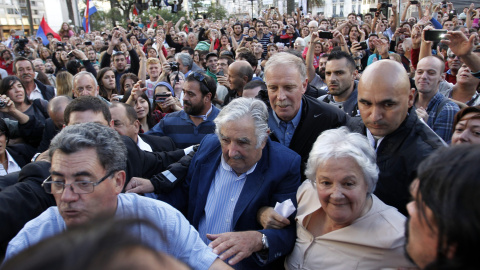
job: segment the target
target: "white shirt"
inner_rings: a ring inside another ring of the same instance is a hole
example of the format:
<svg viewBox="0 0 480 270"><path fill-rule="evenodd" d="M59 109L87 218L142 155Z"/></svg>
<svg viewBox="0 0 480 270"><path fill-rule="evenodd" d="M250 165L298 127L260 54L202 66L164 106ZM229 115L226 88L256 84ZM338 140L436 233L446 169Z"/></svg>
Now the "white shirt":
<svg viewBox="0 0 480 270"><path fill-rule="evenodd" d="M383 141L384 137L378 138L378 139L374 137L371 133L367 127L366 131L367 137L370 143L375 150L376 151L380 145L381 142Z"/></svg>
<svg viewBox="0 0 480 270"><path fill-rule="evenodd" d="M153 152L151 146L144 141L141 137L137 135L137 145L141 150L149 152Z"/></svg>
<svg viewBox="0 0 480 270"><path fill-rule="evenodd" d="M29 98L31 100L40 99L44 99L42 94L40 90L36 84L35 85L35 89L30 93Z"/></svg>
<svg viewBox="0 0 480 270"><path fill-rule="evenodd" d="M3 164L0 164L0 176L2 176L11 173L16 172L21 170L21 168L16 162L13 158L8 152L9 151L5 150L6 156L7 157L8 171L4 168Z"/></svg>

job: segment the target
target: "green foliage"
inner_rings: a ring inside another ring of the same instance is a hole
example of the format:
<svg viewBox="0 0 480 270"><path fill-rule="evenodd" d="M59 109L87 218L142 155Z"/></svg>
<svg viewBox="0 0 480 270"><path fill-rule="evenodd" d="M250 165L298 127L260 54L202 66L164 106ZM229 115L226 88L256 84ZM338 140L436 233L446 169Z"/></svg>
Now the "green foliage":
<svg viewBox="0 0 480 270"><path fill-rule="evenodd" d="M218 20L227 19L228 17L228 13L226 9L222 6L215 3L212 3L207 9L207 18L211 20Z"/></svg>
<svg viewBox="0 0 480 270"><path fill-rule="evenodd" d="M186 19L186 12L182 10L177 13L171 13L171 8L169 7L162 7L162 9L160 9L156 7L150 7L149 10L143 11L140 15L141 19L142 17L142 22L150 21L150 17L154 17L158 15L160 16L167 21L171 21L175 24L181 17L185 17Z"/></svg>

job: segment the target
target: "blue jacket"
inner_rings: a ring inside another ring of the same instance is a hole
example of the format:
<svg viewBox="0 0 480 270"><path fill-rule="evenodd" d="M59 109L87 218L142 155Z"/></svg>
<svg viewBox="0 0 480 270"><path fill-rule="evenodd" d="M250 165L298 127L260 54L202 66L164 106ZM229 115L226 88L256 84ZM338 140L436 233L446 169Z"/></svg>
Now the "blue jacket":
<svg viewBox="0 0 480 270"><path fill-rule="evenodd" d="M262 156L255 169L247 178L234 211L232 223L233 231L257 230L266 235L269 243L269 251L267 265L262 268L255 253L238 264L237 269L275 269L269 263L291 252L296 240L295 224L294 219L295 213L290 216L291 225L279 230L275 229L264 229L257 221L257 211L264 206L275 206L276 202L282 202L290 198L296 207L296 192L300 184L301 175L300 170L301 157L293 151L282 145L269 139L262 152ZM190 165L188 174L185 182L168 195L160 195L160 199L165 200L184 213L192 225L197 229L203 214L211 184L221 160L222 151L218 137L213 133L204 138Z"/></svg>

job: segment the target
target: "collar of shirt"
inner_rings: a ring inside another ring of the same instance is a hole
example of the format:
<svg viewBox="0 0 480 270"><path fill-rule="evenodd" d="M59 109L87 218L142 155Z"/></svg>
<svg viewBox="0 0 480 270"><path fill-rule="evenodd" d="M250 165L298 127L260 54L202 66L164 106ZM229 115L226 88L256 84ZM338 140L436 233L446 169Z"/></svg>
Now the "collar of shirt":
<svg viewBox="0 0 480 270"><path fill-rule="evenodd" d="M35 84L35 89L30 93L29 98L30 100L39 99L43 99L43 96L37 84Z"/></svg>
<svg viewBox="0 0 480 270"><path fill-rule="evenodd" d="M221 156L221 168L226 171L231 172L236 174L233 170L230 165L228 165L224 158L223 153ZM245 176L251 174L255 169L258 163L257 161L246 173L241 174L235 181L243 179Z"/></svg>
<svg viewBox="0 0 480 270"><path fill-rule="evenodd" d="M298 125L300 121L301 117L302 108L303 104L303 99L300 106L300 107L295 117L290 121L288 122L292 122L293 125L295 129ZM274 110L273 113L273 114L275 121L279 127L281 121L284 122L283 120L279 119ZM285 123L287 123L286 121Z"/></svg>
<svg viewBox="0 0 480 270"><path fill-rule="evenodd" d="M202 121L206 121L212 110L213 106L214 105L212 105L206 115L189 115L196 118L200 118L204 120Z"/></svg>
<svg viewBox="0 0 480 270"><path fill-rule="evenodd" d="M9 153L8 150L5 150L6 155L7 159L8 167L8 171L6 170L2 164L0 164L0 175L5 175L11 173L16 172L21 170L21 168L18 164Z"/></svg>
<svg viewBox="0 0 480 270"><path fill-rule="evenodd" d="M366 129L367 139L368 139L372 147L377 151L378 147L379 147L381 142L383 141L384 137L381 137L377 139L371 133L367 127Z"/></svg>
<svg viewBox="0 0 480 270"><path fill-rule="evenodd" d="M137 137L137 145L141 150L149 152L153 152L153 151L150 145L145 142L138 134Z"/></svg>

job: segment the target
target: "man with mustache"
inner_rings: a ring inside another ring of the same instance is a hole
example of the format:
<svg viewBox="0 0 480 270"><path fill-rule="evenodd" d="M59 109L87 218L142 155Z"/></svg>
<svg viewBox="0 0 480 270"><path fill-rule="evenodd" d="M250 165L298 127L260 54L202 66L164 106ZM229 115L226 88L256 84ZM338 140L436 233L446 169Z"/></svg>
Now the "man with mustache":
<svg viewBox="0 0 480 270"><path fill-rule="evenodd" d="M55 96L55 91L53 86L46 85L35 79L35 71L33 63L25 57L17 57L14 63L14 67L13 71L17 77L21 80L25 88L26 93L30 100L38 99L40 98L49 101Z"/></svg>
<svg viewBox="0 0 480 270"><path fill-rule="evenodd" d="M300 183L300 156L286 147L269 139L268 111L266 106L261 100L241 97L233 100L223 108L214 121L216 125L215 134L206 135L190 164L185 182L178 186L169 194L159 194L159 199L168 203L185 213L188 220L198 230L202 240L212 248L214 253L219 254L219 258L239 269L280 269L283 265L282 257L290 252L295 242L294 214L290 214L290 219L285 218L290 225L280 229L265 228L256 221L257 211L266 206L270 207L289 199L296 205L295 193ZM152 183L146 179L138 179L129 183L126 188L128 192L146 193L155 191Z"/></svg>
<svg viewBox="0 0 480 270"><path fill-rule="evenodd" d="M395 61L386 59L376 62L366 68L358 84L358 106L363 123L359 131L367 136L377 153L377 164L380 170L378 183L374 194L387 204L395 207L406 216L406 205L410 199L409 186L415 177L418 164L435 150L445 145L442 139L438 136L424 123L420 121L413 107L415 89L411 89L407 73L403 65ZM393 78L390 74L396 74Z"/></svg>
<svg viewBox="0 0 480 270"><path fill-rule="evenodd" d="M204 73L198 72L193 72L185 78L183 103L184 105L184 110L168 114L146 134L150 135L169 136L175 143L178 148L186 148L195 144L199 144L206 135L214 132L215 128L213 121L219 113L219 109L212 105L212 100L215 96L216 92L216 83L214 79Z"/></svg>

